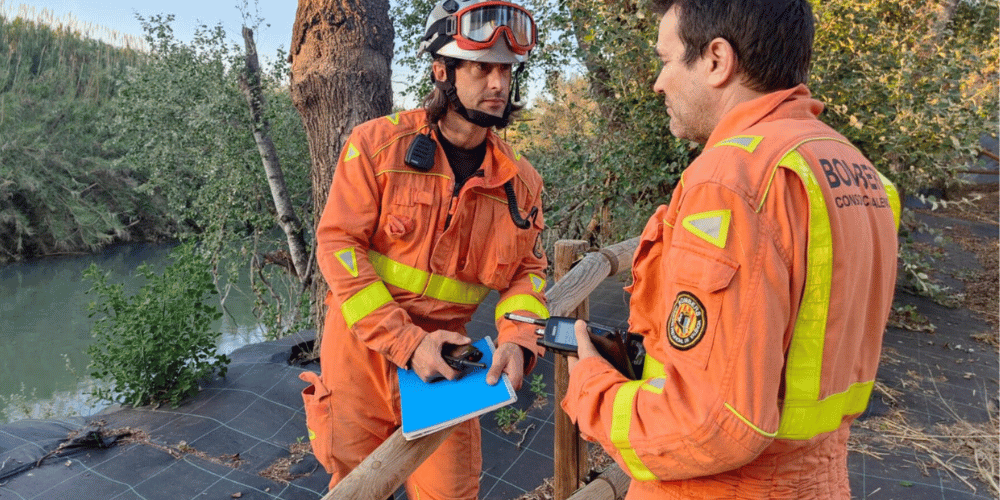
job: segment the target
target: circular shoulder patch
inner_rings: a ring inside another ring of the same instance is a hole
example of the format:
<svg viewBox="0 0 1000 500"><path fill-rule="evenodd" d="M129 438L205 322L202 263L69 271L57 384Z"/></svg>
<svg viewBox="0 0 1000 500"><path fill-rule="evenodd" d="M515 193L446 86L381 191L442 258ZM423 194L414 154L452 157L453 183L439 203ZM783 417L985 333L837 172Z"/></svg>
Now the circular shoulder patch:
<svg viewBox="0 0 1000 500"><path fill-rule="evenodd" d="M707 320L705 309L699 299L689 292L679 292L673 305L669 320L666 326L667 335L672 346L680 350L689 350L699 343L705 333Z"/></svg>

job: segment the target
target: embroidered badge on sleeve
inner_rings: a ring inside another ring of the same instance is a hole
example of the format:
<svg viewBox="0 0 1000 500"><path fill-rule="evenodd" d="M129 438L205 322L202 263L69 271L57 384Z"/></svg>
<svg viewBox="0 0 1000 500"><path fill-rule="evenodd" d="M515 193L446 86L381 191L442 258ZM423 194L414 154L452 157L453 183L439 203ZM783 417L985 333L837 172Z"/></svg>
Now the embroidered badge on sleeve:
<svg viewBox="0 0 1000 500"><path fill-rule="evenodd" d="M668 339L672 346L680 350L689 350L699 343L705 333L707 321L705 309L699 299L691 293L682 291L677 295L666 327Z"/></svg>

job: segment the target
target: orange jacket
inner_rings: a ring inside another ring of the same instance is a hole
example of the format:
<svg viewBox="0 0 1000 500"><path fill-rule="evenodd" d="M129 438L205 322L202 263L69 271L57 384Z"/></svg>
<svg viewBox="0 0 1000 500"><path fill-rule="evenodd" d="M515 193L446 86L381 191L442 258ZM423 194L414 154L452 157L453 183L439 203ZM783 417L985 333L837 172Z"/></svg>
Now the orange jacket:
<svg viewBox="0 0 1000 500"><path fill-rule="evenodd" d="M504 320L502 313L516 311L529 316L548 317L544 301L546 259L537 240L544 223L540 212L531 227L519 230L513 223L503 185L511 180L522 217L541 205L542 181L532 166L490 131L487 135L487 152L479 174L471 176L459 190L443 149L437 146L434 167L425 173L404 164L405 155L416 133L427 133L425 111L415 110L375 119L355 127L341 155L326 204L317 229L317 262L330 288L321 352L321 377L305 372L302 379L311 383L303 392L311 443L317 460L332 474L331 487L356 466L400 425L397 366L406 367L416 347L430 331L446 330L463 333L477 307L491 289L500 292L496 309L497 343L514 342L535 354L524 361L528 372L544 350L537 345L532 325ZM475 497L478 485L480 450L478 421L469 421L411 477L407 487L419 487L432 497L460 498Z"/></svg>
<svg viewBox="0 0 1000 500"><path fill-rule="evenodd" d="M573 371L563 407L588 439L598 440L634 479L627 498L849 498L845 447L851 421L865 409L874 379L884 330L894 291L897 251L898 198L893 188L849 142L816 118L824 107L802 85L739 105L720 120L702 155L684 173L669 206L660 206L644 230L634 258L629 328L644 335L649 357L642 381L627 381L600 358L583 360Z"/></svg>
<svg viewBox="0 0 1000 500"><path fill-rule="evenodd" d="M538 316L547 315L543 296L546 259L536 242L543 225L541 213L528 231L513 226L502 184L512 179L522 217L541 203L542 179L529 163L490 132L482 176L472 176L456 194L454 178L442 149L438 146L433 170L423 173L405 165L402 160L415 134L426 133L424 110L415 110L372 120L355 128L339 161L328 200L317 230L318 264L331 289L327 301L332 315L341 315L343 328L398 366L406 366L413 352L428 331L444 329L465 333L465 325L490 289L501 292L497 308L498 343L514 342L541 356L531 325L518 324L500 317L502 313L516 310ZM333 339L340 333L326 332Z"/></svg>

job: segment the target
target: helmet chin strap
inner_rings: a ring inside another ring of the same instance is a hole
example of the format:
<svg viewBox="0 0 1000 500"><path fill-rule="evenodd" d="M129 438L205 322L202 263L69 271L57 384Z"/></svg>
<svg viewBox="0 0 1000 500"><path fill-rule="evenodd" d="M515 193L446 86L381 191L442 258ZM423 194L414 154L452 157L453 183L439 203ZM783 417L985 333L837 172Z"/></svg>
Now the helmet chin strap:
<svg viewBox="0 0 1000 500"><path fill-rule="evenodd" d="M507 126L513 108L512 101L509 97L501 117L476 110L469 110L461 102L454 84L454 67L450 65L447 69L447 81L434 80L435 86L443 92L457 113L466 120L478 126L487 128ZM518 67L513 78L513 84L515 88L515 94L514 101L520 101L519 82L519 76L524 67L522 62Z"/></svg>

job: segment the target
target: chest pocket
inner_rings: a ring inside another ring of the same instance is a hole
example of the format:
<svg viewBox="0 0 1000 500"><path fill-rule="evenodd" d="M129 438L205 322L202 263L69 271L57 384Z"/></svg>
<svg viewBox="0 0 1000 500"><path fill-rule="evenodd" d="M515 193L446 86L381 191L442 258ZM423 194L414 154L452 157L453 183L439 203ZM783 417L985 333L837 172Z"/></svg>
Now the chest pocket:
<svg viewBox="0 0 1000 500"><path fill-rule="evenodd" d="M700 369L705 369L716 338L719 334L718 329L722 318L726 297L726 292L740 264L718 256L711 256L689 248L674 246L669 251L663 264L669 285L664 289L663 306L666 313L662 332L667 348L673 351L672 358L685 361Z"/></svg>
<svg viewBox="0 0 1000 500"><path fill-rule="evenodd" d="M480 282L492 289L501 290L508 287L513 276L521 262L532 248L542 228L541 217L536 218L532 226L527 229L517 228L512 221L506 200L489 195L480 194L470 233L470 241L466 258L466 264L462 270L462 274L476 276Z"/></svg>
<svg viewBox="0 0 1000 500"><path fill-rule="evenodd" d="M419 246L420 240L433 233L439 203L436 199L434 186L423 186L391 185L384 195L383 213L378 228L381 234L376 235L375 241L386 241L401 247ZM377 248L383 252L385 248Z"/></svg>

